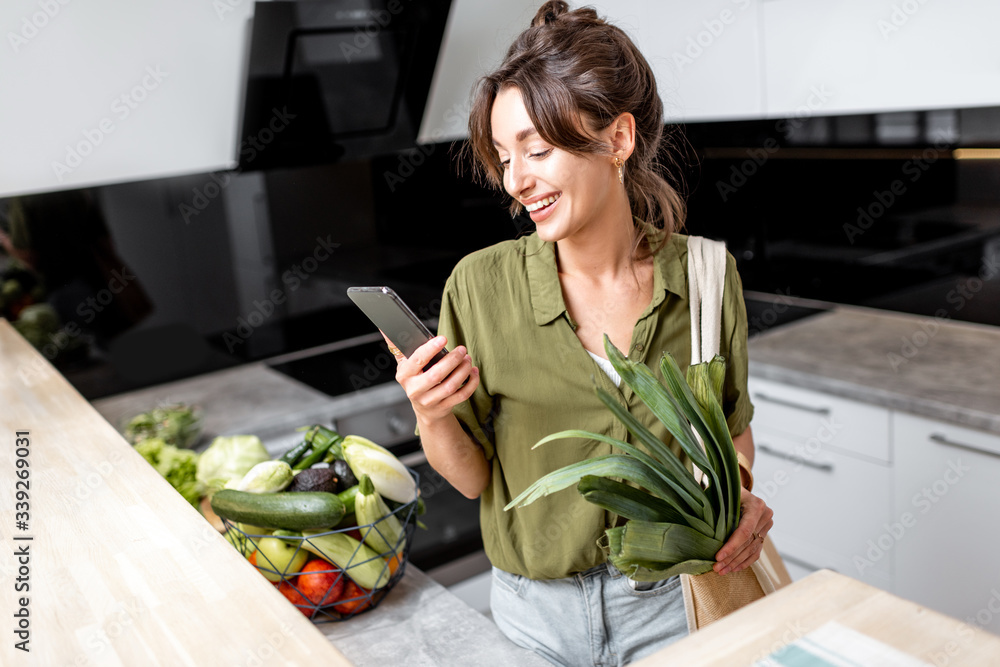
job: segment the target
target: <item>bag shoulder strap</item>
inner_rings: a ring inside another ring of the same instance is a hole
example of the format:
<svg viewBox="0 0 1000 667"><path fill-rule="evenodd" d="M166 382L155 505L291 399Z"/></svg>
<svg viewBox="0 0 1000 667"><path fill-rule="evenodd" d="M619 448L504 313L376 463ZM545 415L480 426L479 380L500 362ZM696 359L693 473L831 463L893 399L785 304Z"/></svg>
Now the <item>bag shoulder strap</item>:
<svg viewBox="0 0 1000 667"><path fill-rule="evenodd" d="M721 314L726 268L726 248L724 243L697 236L689 236L687 256L689 296L691 317L691 364L709 361L719 352L721 339Z"/></svg>

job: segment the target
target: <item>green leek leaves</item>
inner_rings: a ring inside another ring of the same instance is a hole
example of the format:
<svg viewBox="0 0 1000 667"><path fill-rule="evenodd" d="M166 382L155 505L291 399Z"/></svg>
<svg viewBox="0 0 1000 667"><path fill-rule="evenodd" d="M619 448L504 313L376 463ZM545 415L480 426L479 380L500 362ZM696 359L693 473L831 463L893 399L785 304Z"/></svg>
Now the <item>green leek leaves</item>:
<svg viewBox="0 0 1000 667"><path fill-rule="evenodd" d="M630 578L641 581L657 581L679 573L699 574L711 570L717 552L739 523L740 474L735 451L721 405L726 360L718 355L708 363L691 365L685 379L672 355L665 352L659 364L666 386L644 364L627 359L605 336L605 349L609 360L621 377L678 442L685 453L706 475L707 488L703 488L675 454L608 393L596 387L598 397L645 450L609 436L573 429L549 435L538 442L535 447L559 439L575 438L606 442L622 452L577 462L541 477L510 502L505 509L524 506L574 484L585 499L628 520L625 524L606 530L609 561Z"/></svg>

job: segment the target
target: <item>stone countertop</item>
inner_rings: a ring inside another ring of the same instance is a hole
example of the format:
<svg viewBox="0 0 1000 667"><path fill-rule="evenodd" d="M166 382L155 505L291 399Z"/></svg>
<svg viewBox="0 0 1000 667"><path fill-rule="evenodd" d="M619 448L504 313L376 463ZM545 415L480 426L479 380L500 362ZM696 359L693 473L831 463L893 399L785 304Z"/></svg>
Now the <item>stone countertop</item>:
<svg viewBox="0 0 1000 667"><path fill-rule="evenodd" d="M1000 434L1000 328L989 326L848 306L843 306L766 332L749 340L749 371L751 375L946 422Z"/></svg>
<svg viewBox="0 0 1000 667"><path fill-rule="evenodd" d="M384 667L388 665L406 665L410 667L438 667L444 665L543 667L551 664L534 653L518 647L507 640L493 622L467 605L415 567L407 565L406 574L376 609L344 622L318 624L318 629L350 660L359 667Z"/></svg>
<svg viewBox="0 0 1000 667"><path fill-rule="evenodd" d="M491 621L409 563L403 578L376 609L341 623L323 623L315 625L347 659L358 666L406 665L436 667L442 665L505 665L544 666L550 663L508 641ZM297 440L293 427L329 419L356 409L358 400L369 406L376 403L397 401L402 391L394 382L344 397L331 397L283 375L259 362L95 401L92 406L113 425L157 405L178 401L199 406L203 414L203 436L199 448L206 447L211 436L242 433L259 435L272 455L280 454Z"/></svg>

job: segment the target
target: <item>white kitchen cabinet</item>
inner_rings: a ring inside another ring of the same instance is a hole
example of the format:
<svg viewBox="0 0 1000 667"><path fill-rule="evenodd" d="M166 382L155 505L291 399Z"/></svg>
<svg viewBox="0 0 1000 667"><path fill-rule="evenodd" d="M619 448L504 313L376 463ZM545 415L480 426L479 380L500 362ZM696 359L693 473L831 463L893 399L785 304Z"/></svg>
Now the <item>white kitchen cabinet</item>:
<svg viewBox="0 0 1000 667"><path fill-rule="evenodd" d="M1000 465L1000 436L895 412L893 419L895 462L894 522L901 522L904 515L912 516L909 527L899 537L893 550L895 561L894 593L993 632L1000 632Z"/></svg>
<svg viewBox="0 0 1000 667"><path fill-rule="evenodd" d="M759 0L708 0L696 3L668 0L600 0L588 3L571 3L572 7L588 4L631 36L655 72L667 122L715 120L759 117L763 114L762 75L758 24ZM526 28L541 2L537 0L492 3L481 0L454 0L418 140L426 143L466 138L470 95L476 80L499 65L509 45L521 30Z"/></svg>
<svg viewBox="0 0 1000 667"><path fill-rule="evenodd" d="M766 115L771 118L1000 105L1000 64L996 52L995 27L1000 21L1000 4L989 0L955 0L945 3L922 0L845 0L833 3L816 0L769 0L761 3L761 15Z"/></svg>
<svg viewBox="0 0 1000 667"><path fill-rule="evenodd" d="M756 410L752 425L756 449L754 469L755 491L774 510L774 525L770 533L783 557L800 575L819 568L829 568L887 590L891 587L892 561L885 553L864 561L871 540L876 540L891 516L891 481L888 410L779 383L750 377L749 390Z"/></svg>
<svg viewBox="0 0 1000 667"><path fill-rule="evenodd" d="M0 111L0 196L67 189L226 169L235 165L249 20L253 7L251 0L173 0L169 2L121 2L110 0L71 3L64 0L9 0L0 5L0 24L5 25L5 47L0 50L0 85L4 98Z"/></svg>

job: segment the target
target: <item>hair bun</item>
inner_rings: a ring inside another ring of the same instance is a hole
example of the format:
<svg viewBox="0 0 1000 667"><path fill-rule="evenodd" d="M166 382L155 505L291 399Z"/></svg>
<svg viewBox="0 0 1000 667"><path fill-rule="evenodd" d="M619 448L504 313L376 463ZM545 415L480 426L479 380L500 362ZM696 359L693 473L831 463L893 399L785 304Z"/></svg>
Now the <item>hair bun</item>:
<svg viewBox="0 0 1000 667"><path fill-rule="evenodd" d="M532 27L538 27L555 22L559 17L569 11L569 5L563 0L547 0L538 10L531 24Z"/></svg>

